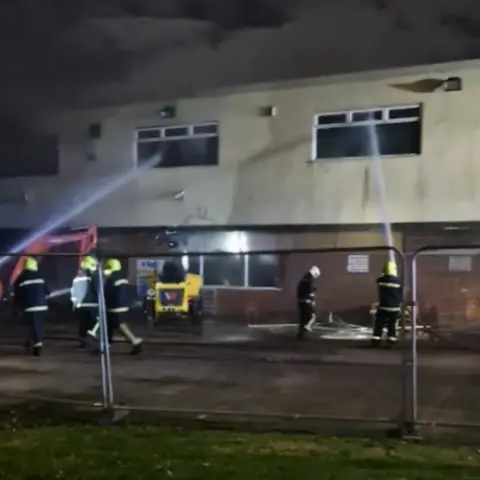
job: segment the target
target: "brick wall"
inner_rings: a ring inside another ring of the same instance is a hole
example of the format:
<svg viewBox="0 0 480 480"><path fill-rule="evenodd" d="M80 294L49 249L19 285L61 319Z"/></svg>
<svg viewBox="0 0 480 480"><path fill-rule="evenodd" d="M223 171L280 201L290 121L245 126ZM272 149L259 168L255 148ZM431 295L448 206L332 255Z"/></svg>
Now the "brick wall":
<svg viewBox="0 0 480 480"><path fill-rule="evenodd" d="M217 312L220 316L247 319L251 323L291 323L296 321L296 311L295 290L298 281L312 265L319 265L323 275L317 280L317 308L322 311L332 311L345 321L365 324L369 324L370 320L369 314L370 304L376 300L376 288L375 281L381 271L386 259L385 253L370 253L370 273L347 273L348 253L336 254L312 254L304 255L292 253L281 256L281 288L277 290L227 290L221 289L217 291ZM352 249L351 254L357 253Z"/></svg>
<svg viewBox="0 0 480 480"><path fill-rule="evenodd" d="M439 254L425 253L418 257L417 266L417 289L421 320L430 324L461 329L473 325L480 324L480 256L476 250L462 250L455 252L445 252L441 255ZM405 236L405 251L410 253L423 246L441 246L474 245L480 243L480 234L444 231L433 234L426 232L422 235L412 234ZM471 271L455 271L451 268L468 267L471 266Z"/></svg>
<svg viewBox="0 0 480 480"><path fill-rule="evenodd" d="M251 290L237 289L217 289L215 310L218 316L226 320L256 323L290 323L296 321L295 286L302 275L315 263L322 269L322 277L318 280L317 307L323 311L333 311L346 321L369 324L369 305L377 299L375 281L387 257L386 251L369 254L370 264L369 273L347 273L347 255L359 253L355 248L383 243L381 234L373 232L347 232L331 233L313 232L302 233L276 233L280 259L278 289ZM480 254L463 251L463 256L471 257L471 271L464 272L452 271L448 255L422 255L417 262L418 297L421 320L430 324L446 325L461 328L474 324L480 325ZM435 227L430 229L423 227L421 232L411 228L407 231L396 235L396 245L407 252L406 286L407 296L411 296L409 264L412 252L424 245L472 245L480 242L480 234L444 231ZM165 249L156 245L151 233L127 234L113 234L103 233L101 237L101 247L110 253L127 255L131 252L162 253ZM343 247L352 249L346 253L314 254L282 253L281 249L299 250L307 248L326 248ZM56 288L61 287L53 276L58 276L58 269L51 266L47 269ZM71 268L67 269L66 260L57 259L64 266L60 269L62 280ZM261 250L262 244L255 247ZM50 259L45 265L52 264Z"/></svg>

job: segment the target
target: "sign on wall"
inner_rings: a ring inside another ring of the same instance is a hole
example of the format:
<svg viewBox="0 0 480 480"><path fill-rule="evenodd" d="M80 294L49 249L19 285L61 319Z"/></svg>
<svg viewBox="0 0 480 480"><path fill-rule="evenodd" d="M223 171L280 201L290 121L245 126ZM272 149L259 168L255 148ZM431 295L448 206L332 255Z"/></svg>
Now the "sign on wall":
<svg viewBox="0 0 480 480"><path fill-rule="evenodd" d="M137 291L140 296L143 297L151 286L152 280L156 278L159 271L162 269L164 261L159 259L138 259L136 262L136 279Z"/></svg>
<svg viewBox="0 0 480 480"><path fill-rule="evenodd" d="M347 264L347 273L369 273L369 255L348 255Z"/></svg>
<svg viewBox="0 0 480 480"><path fill-rule="evenodd" d="M450 255L449 260L448 267L449 271L458 272L472 272L472 265L473 261L472 256L462 255Z"/></svg>

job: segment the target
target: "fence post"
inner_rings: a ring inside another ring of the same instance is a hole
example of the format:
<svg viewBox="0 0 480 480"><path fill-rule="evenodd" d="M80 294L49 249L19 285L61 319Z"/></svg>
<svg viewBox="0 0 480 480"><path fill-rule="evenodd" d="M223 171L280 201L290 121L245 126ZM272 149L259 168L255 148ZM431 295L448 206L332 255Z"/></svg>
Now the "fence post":
<svg viewBox="0 0 480 480"><path fill-rule="evenodd" d="M102 373L103 406L105 410L113 410L114 401L110 352L110 348L108 336L108 331L106 309L104 291L104 282L103 265L100 261L98 271L98 290L100 338L100 349Z"/></svg>
<svg viewBox="0 0 480 480"><path fill-rule="evenodd" d="M417 375L418 367L417 342L418 309L417 300L417 251L413 256L411 265L412 305L412 327L411 350L411 390L410 407L411 411L410 428L413 434L416 430L417 422L418 400L418 379Z"/></svg>
<svg viewBox="0 0 480 480"><path fill-rule="evenodd" d="M402 434L407 435L416 435L417 411L417 354L416 350L417 328L416 283L417 285L416 272L416 253L414 253L411 265L411 298L407 299L405 284L404 284L403 319L403 338L406 338L405 309L409 304L412 305L411 334L411 339L403 350L403 374L404 378L403 397L403 417Z"/></svg>
<svg viewBox="0 0 480 480"><path fill-rule="evenodd" d="M410 433L416 434L418 423L418 339L417 335L419 314L418 303L418 286L417 257L420 255L430 251L441 251L445 252L457 250L480 250L480 245L461 245L426 245L416 250L413 255L411 265L412 299L412 334L409 367L410 377L409 381L410 391L410 397L409 406L410 414L408 420L407 427Z"/></svg>

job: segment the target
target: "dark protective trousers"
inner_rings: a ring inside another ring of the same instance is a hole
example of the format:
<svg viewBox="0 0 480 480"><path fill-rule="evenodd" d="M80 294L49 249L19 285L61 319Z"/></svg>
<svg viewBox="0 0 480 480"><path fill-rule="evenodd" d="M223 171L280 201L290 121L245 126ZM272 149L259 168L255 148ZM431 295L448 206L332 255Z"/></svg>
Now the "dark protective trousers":
<svg viewBox="0 0 480 480"><path fill-rule="evenodd" d="M128 312L123 312L117 313L111 312L107 312L107 329L108 339L109 343L112 343L114 334L122 323L126 323L128 315Z"/></svg>
<svg viewBox="0 0 480 480"><path fill-rule="evenodd" d="M310 321L315 312L312 304L307 302L297 302L298 312L298 326L297 339L303 339L306 331L305 327Z"/></svg>
<svg viewBox="0 0 480 480"><path fill-rule="evenodd" d="M373 335L374 341L379 342L382 336L384 328L387 327L387 332L388 338L391 342L396 340L396 323L400 312L396 311L395 312L378 309L376 315L375 319Z"/></svg>
<svg viewBox="0 0 480 480"><path fill-rule="evenodd" d="M88 330L92 330L95 325L97 320L97 309L92 307L83 307L75 309L75 315L77 319L78 323L78 333L79 337L83 342L87 337Z"/></svg>
<svg viewBox="0 0 480 480"><path fill-rule="evenodd" d="M47 312L45 311L39 311L35 312L22 312L22 319L28 330L29 335L29 343L36 344L42 343L44 338L44 327L45 319Z"/></svg>

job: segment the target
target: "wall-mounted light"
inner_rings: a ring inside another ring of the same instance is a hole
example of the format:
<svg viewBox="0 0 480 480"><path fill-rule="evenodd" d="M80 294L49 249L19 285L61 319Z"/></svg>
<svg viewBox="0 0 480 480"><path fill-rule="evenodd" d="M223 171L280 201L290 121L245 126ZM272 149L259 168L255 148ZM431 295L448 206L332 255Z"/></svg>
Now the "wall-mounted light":
<svg viewBox="0 0 480 480"><path fill-rule="evenodd" d="M260 108L260 115L263 117L274 117L276 116L278 112L278 108L276 106L272 105L268 105Z"/></svg>
<svg viewBox="0 0 480 480"><path fill-rule="evenodd" d="M459 77L450 77L445 80L444 81L442 87L445 92L455 92L462 91L462 79Z"/></svg>
<svg viewBox="0 0 480 480"><path fill-rule="evenodd" d="M163 119L170 119L175 118L176 114L176 109L173 105L169 105L162 108L162 109L158 111L158 115Z"/></svg>
<svg viewBox="0 0 480 480"><path fill-rule="evenodd" d="M185 194L185 190L181 190L173 194L173 199L179 201L184 199Z"/></svg>

